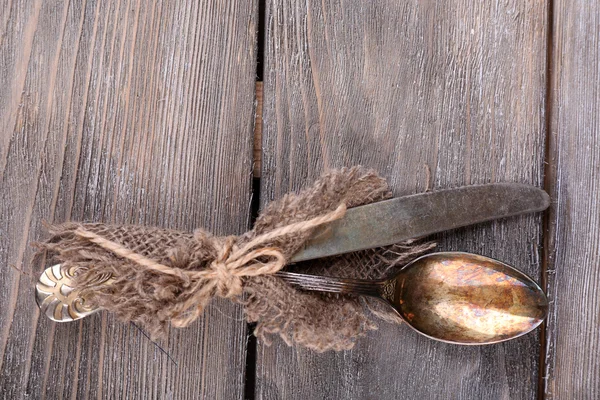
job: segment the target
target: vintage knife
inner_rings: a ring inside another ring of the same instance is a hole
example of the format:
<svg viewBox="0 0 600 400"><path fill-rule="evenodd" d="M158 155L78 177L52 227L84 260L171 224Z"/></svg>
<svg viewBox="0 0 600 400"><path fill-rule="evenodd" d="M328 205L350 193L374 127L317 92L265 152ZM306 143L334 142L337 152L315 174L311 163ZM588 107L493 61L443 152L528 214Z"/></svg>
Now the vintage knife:
<svg viewBox="0 0 600 400"><path fill-rule="evenodd" d="M405 240L482 222L531 212L542 211L550 205L550 199L546 192L533 186L509 183L499 183L450 189L396 198L350 209L343 218L318 228L310 241L292 258L292 262L307 260L389 245ZM77 292L72 286L72 276L61 271L60 264L46 268L36 286L36 299L43 313L53 320L59 322L78 320L99 310L87 308Z"/></svg>
<svg viewBox="0 0 600 400"><path fill-rule="evenodd" d="M455 188L401 197L349 209L343 218L318 228L312 239L308 241L304 248L293 256L292 263L394 244L401 241L496 219L545 210L550 204L550 199L547 193L541 189L529 185L512 183L496 183Z"/></svg>

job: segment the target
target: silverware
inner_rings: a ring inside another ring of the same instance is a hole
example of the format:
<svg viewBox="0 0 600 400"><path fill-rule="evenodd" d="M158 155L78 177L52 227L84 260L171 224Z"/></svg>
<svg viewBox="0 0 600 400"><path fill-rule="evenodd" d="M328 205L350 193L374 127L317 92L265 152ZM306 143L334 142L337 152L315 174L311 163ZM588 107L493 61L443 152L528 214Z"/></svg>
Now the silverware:
<svg viewBox="0 0 600 400"><path fill-rule="evenodd" d="M545 210L550 204L549 196L545 191L529 185L510 183L491 184L468 186L431 192L396 198L349 209L343 218L318 228L304 248L295 254L291 261L297 262L394 244L409 239L417 238L440 232L496 219Z"/></svg>
<svg viewBox="0 0 600 400"><path fill-rule="evenodd" d="M525 334L538 327L547 315L548 304L544 292L530 277L508 265L492 259L474 254L455 252L441 252L426 255L415 260L401 269L393 278L378 281L335 278L278 271L277 276L305 290L362 295L378 298L390 305L406 323L418 332L432 339L449 343L476 345L496 343L512 339ZM51 319L58 322L75 321L100 310L87 307L84 300L70 286L71 274L62 272L59 264L46 269L36 288L37 300L43 312Z"/></svg>
<svg viewBox="0 0 600 400"><path fill-rule="evenodd" d="M423 256L406 265L393 278L378 281L345 279L281 272L275 274L290 283L307 290L370 296L384 301L391 305L405 322L419 333L435 340L456 344L477 345L496 343L512 339L528 333L540 325L547 315L548 303L545 294L532 278L504 263L479 255L457 252L439 252Z"/></svg>
<svg viewBox="0 0 600 400"><path fill-rule="evenodd" d="M529 185L508 183L470 186L402 197L349 209L343 218L316 229L311 240L292 258L291 262L296 262L393 244L407 239L420 237L439 232L495 219L544 210L549 206L549 197L543 190ZM42 312L52 320L59 322L75 321L99 310L87 306L84 299L72 287L72 271L62 272L59 264L45 269L36 286L36 300ZM111 283L110 277L101 277L107 285Z"/></svg>

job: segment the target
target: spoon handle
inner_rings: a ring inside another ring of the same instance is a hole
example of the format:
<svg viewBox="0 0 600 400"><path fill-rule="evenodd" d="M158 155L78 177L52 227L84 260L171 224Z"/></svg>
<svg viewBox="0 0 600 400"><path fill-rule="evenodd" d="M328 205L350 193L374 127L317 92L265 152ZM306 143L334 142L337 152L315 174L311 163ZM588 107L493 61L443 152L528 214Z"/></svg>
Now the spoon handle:
<svg viewBox="0 0 600 400"><path fill-rule="evenodd" d="M350 279L310 275L287 272L280 271L274 275L305 290L326 292L335 293L362 295L381 298L384 286L387 281L382 281Z"/></svg>

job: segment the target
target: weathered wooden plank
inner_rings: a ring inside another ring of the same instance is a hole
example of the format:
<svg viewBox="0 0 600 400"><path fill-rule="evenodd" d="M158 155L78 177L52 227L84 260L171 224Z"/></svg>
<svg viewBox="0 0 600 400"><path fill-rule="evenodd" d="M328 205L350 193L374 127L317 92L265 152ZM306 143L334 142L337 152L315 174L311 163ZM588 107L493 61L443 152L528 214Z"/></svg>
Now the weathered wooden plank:
<svg viewBox="0 0 600 400"><path fill-rule="evenodd" d="M29 264L33 251L28 244L45 237L40 221L78 220L144 224L187 230L202 226L218 234L236 234L248 229L250 214L257 7L255 1L174 1L168 2L92 1L10 1L3 4L0 13L0 165L1 177L0 202L0 300L0 398L32 398L127 398L228 399L243 398L246 330L241 308L223 300L214 303L199 322L184 330L172 330L162 345L177 365L133 327L102 313L72 324L56 324L39 315L33 296L34 282L44 266Z"/></svg>
<svg viewBox="0 0 600 400"><path fill-rule="evenodd" d="M600 287L600 199L598 192L600 164L600 90L598 86L600 58L600 5L596 2L568 1L553 1L553 29L551 53L549 162L546 185L555 201L548 219L546 279L551 308L546 333L546 369L544 373L545 393L546 399L600 399L600 298L598 294Z"/></svg>
<svg viewBox="0 0 600 400"><path fill-rule="evenodd" d="M396 196L438 188L497 181L525 182L541 186L543 180L545 79L547 13L544 1L504 2L416 2L390 1L369 2L267 1L262 184L262 204L313 181L325 168L362 164L378 169L389 181ZM408 328L382 323L380 330L369 335L350 352L317 354L303 349L289 348L278 339L270 348L259 342L257 353L257 398L430 399L450 398L473 399L534 399L537 395L540 349L539 332L506 343L482 347L462 347L439 343L420 337ZM440 248L470 251L499 258L539 278L540 270L541 215L499 221L442 235Z"/></svg>

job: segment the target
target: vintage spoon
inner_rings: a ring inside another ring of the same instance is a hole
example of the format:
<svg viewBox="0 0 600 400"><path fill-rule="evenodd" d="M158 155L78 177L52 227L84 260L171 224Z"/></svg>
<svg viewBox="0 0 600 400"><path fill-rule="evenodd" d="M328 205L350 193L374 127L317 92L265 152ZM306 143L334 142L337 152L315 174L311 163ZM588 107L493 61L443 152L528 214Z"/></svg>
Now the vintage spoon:
<svg viewBox="0 0 600 400"><path fill-rule="evenodd" d="M501 342L526 334L541 324L547 313L548 304L544 292L532 279L523 273L501 262L475 254L456 252L441 252L424 255L402 268L396 276L390 279L377 281L334 278L285 272L279 272L275 275L306 290L371 296L388 302L409 325L420 333L432 339L456 344L477 345ZM71 276L62 272L59 264L46 269L36 287L36 299L42 311L52 320L62 322L78 320L100 310L87 307L84 300L71 286ZM111 284L109 279L104 284Z"/></svg>
<svg viewBox="0 0 600 400"><path fill-rule="evenodd" d="M422 256L404 267L392 279L376 281L343 279L281 272L276 275L304 289L327 292L366 295L387 301L398 313L404 321L418 332L432 339L455 344L476 345L496 343L512 339L528 333L540 325L546 316L548 308L547 298L541 288L530 277L508 265L489 258L473 254L457 252L439 252Z"/></svg>

